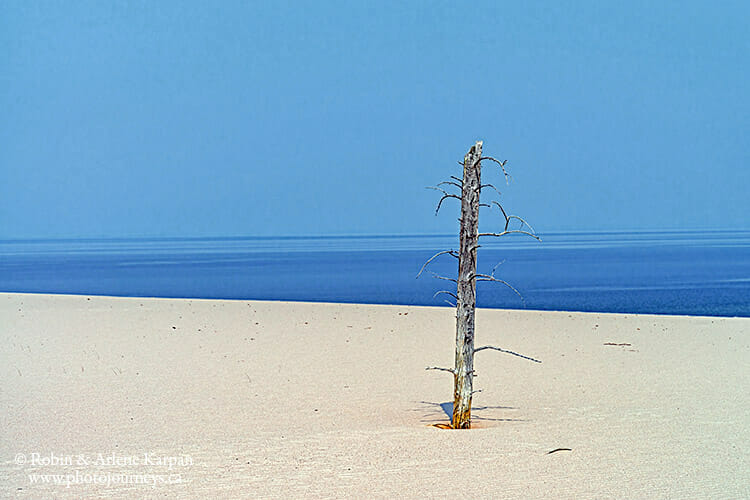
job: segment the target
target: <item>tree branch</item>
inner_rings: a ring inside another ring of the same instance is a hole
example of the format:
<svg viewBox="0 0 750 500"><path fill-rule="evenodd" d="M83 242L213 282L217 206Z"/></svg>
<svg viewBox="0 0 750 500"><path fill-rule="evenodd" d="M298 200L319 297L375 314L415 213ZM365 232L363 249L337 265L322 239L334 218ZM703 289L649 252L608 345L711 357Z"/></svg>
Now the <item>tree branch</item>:
<svg viewBox="0 0 750 500"><path fill-rule="evenodd" d="M427 186L426 189L430 189L442 192L444 195L449 196L457 197L457 195L449 193L443 189L435 186Z"/></svg>
<svg viewBox="0 0 750 500"><path fill-rule="evenodd" d="M443 251L439 252L434 255L424 263L424 264L415 278L419 278L427 266L429 264L436 258L441 255L446 254L448 254L456 258L459 258L458 253L453 250L446 250L448 251Z"/></svg>
<svg viewBox="0 0 750 500"><path fill-rule="evenodd" d="M500 191L492 184L483 184L479 186L479 191L481 194L481 190L488 187L492 188L498 195L498 196L502 196Z"/></svg>
<svg viewBox="0 0 750 500"><path fill-rule="evenodd" d="M452 198L456 199L461 200L461 197L457 195L449 193L446 191L440 188L433 186L428 186L427 189L431 189L439 191L443 193L444 195L439 201L435 212L436 214L437 215L441 207L442 203L445 199Z"/></svg>
<svg viewBox="0 0 750 500"><path fill-rule="evenodd" d="M507 160L502 161L502 162L490 156L485 156L487 157L482 157L477 161L481 162L483 160L487 160L492 161L498 164L501 168L504 174L506 181L507 185L512 178L505 168L506 163L507 165Z"/></svg>
<svg viewBox="0 0 750 500"><path fill-rule="evenodd" d="M493 267L492 273L491 271L491 276L494 276L494 274L497 268L505 262L505 259L504 259L501 261Z"/></svg>
<svg viewBox="0 0 750 500"><path fill-rule="evenodd" d="M534 234L527 231L519 230L506 230L500 233L479 233L478 236L479 237L487 236L498 237L504 236L508 234L524 234L533 238L541 242L541 238Z"/></svg>
<svg viewBox="0 0 750 500"><path fill-rule="evenodd" d="M509 221L509 217L503 207L499 202L493 200L493 202L500 210L502 214L505 219L505 223L504 230L508 231Z"/></svg>
<svg viewBox="0 0 750 500"><path fill-rule="evenodd" d="M525 305L525 300L521 293L515 288L507 282L501 279L495 278L494 275L477 274L472 277L472 279L476 279L476 281L498 282L503 284L509 288L515 293L516 293Z"/></svg>
<svg viewBox="0 0 750 500"><path fill-rule="evenodd" d="M455 195L450 194L446 194L440 199L436 208L436 215L437 215L441 207L443 201L449 198L454 198L460 200L461 200L461 198Z"/></svg>
<svg viewBox="0 0 750 500"><path fill-rule="evenodd" d="M517 353L513 351L503 349L498 347L492 346L487 345L474 349L474 354L483 350L493 350L509 354L529 360L538 363L542 363L541 361L534 358Z"/></svg>
<svg viewBox="0 0 750 500"><path fill-rule="evenodd" d="M443 185L450 185L460 188L458 189L462 189L462 185L459 184L453 181L444 181L437 184L438 186Z"/></svg>
<svg viewBox="0 0 750 500"><path fill-rule="evenodd" d="M457 279L445 277L437 274L437 273L432 272L433 277L444 280L450 281L456 283L457 283Z"/></svg>
<svg viewBox="0 0 750 500"><path fill-rule="evenodd" d="M447 294L454 298L456 300L458 300L458 298L456 294L450 291L444 290L443 290L436 292L433 296L433 298L437 297L437 295L442 294Z"/></svg>
<svg viewBox="0 0 750 500"><path fill-rule="evenodd" d="M455 370L453 369L438 367L426 367L425 370L431 370L444 371L449 372L455 375Z"/></svg>
<svg viewBox="0 0 750 500"><path fill-rule="evenodd" d="M505 220L505 225L504 230L507 231L509 226L510 221L514 219L520 221L521 225L519 229L522 229L524 225L528 227L531 233L536 234L535 230L522 218L518 216L514 215L508 215L502 206L499 202L493 200L492 203L498 207L502 213Z"/></svg>

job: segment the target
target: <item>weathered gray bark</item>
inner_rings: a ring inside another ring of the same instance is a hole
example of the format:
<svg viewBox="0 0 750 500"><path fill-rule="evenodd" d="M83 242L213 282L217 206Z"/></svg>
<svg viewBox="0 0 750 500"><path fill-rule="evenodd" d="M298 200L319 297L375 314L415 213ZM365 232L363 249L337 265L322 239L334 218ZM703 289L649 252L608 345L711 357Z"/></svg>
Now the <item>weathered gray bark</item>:
<svg viewBox="0 0 750 500"><path fill-rule="evenodd" d="M478 240L478 226L482 145L482 141L478 141L465 156L463 166L463 178L461 204L459 264L457 284L457 312L455 366L454 371L454 399L452 425L454 429L470 429L474 370L473 365L474 347L476 290L476 271Z"/></svg>
<svg viewBox="0 0 750 500"><path fill-rule="evenodd" d="M522 295L508 282L495 277L494 270L489 274L477 274L477 255L479 237L500 237L513 234L523 234L541 241L529 224L521 217L508 214L499 201L492 201L492 205L480 202L480 192L485 188L492 188L499 196L500 192L491 184L481 185L481 161L490 161L500 166L507 183L509 175L505 168L506 161L500 161L490 156L482 157L482 142L478 140L465 156L463 164L463 179L451 176L452 180L442 182L430 188L443 194L437 205L436 215L446 199L461 199L460 237L460 251L446 250L437 253L427 260L418 273L417 278L421 275L430 263L440 256L446 254L458 259L459 267L457 280L432 273L435 277L457 283L456 294L448 290L440 290L435 295L446 294L456 299L456 344L454 368L436 367L427 367L426 370L438 370L454 374L454 399L451 429L467 429L471 427L471 407L473 391L474 363L474 354L484 350L492 350L508 354L539 363L539 360L510 350L491 345L475 348L475 326L476 282L481 281L502 283L523 299ZM489 207L497 206L504 220L503 231L491 233L478 233L479 206ZM461 196L442 189L442 185L461 189ZM511 221L517 221L520 225L517 230L510 227Z"/></svg>

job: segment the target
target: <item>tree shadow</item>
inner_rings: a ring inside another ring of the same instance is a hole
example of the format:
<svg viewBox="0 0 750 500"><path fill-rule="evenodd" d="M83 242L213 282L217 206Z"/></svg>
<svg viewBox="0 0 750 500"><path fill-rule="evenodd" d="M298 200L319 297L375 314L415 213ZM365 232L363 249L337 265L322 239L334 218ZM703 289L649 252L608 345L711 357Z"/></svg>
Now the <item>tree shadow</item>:
<svg viewBox="0 0 750 500"><path fill-rule="evenodd" d="M443 420L447 417L448 421L451 421L453 410L453 401L440 403L425 401L420 401L421 408L416 408L412 411L419 412L423 412L419 422L428 423ZM471 421L517 422L526 421L525 419L502 417L502 410L517 410L520 408L507 406L472 406L472 412Z"/></svg>

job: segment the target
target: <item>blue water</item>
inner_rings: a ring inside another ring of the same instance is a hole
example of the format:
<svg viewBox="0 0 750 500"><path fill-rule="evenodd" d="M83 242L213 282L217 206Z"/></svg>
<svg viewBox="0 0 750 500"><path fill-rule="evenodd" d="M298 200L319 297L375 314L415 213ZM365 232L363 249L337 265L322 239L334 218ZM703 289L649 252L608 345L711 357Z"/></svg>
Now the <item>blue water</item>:
<svg viewBox="0 0 750 500"><path fill-rule="evenodd" d="M432 296L438 290L455 288L453 283L432 278L429 271L452 277L456 273L457 261L447 254L436 259L420 279L414 278L424 262L439 250L457 248L456 238L445 236L256 238L0 241L0 291L129 296L286 300L447 306L446 295ZM517 238L488 242L479 251L479 271L489 274L499 261L495 275L513 284L523 294L523 300L505 286L495 283L478 283L478 302L479 307L549 310L730 316L750 317L750 232L588 233L543 235L543 243Z"/></svg>

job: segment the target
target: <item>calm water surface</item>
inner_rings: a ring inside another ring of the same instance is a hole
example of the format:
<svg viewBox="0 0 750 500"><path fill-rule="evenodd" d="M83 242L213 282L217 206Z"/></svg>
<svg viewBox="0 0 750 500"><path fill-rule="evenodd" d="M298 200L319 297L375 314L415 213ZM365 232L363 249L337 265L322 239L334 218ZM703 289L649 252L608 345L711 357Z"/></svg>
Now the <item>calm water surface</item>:
<svg viewBox="0 0 750 500"><path fill-rule="evenodd" d="M452 282L432 278L430 270L448 277L455 276L458 262L447 254L436 259L419 279L414 278L424 262L438 251L458 247L455 238L444 236L377 237L252 238L0 241L0 291L156 297L175 297L377 303L415 305L445 305L445 295L433 297L435 291L456 287ZM479 307L552 310L732 316L750 317L750 232L670 233L587 233L542 235L543 243L517 238L488 242L479 251L479 271L489 273L501 261L494 275L513 284L523 294L523 300L505 286L495 283L478 284Z"/></svg>

